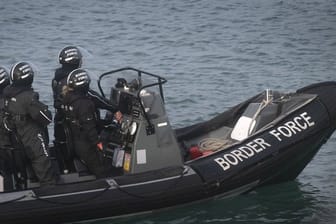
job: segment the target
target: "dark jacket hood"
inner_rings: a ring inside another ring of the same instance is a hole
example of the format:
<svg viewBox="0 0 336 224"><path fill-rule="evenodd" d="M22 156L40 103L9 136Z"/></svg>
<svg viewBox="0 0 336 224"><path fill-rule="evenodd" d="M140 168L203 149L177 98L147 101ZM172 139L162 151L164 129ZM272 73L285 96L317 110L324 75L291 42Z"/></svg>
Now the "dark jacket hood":
<svg viewBox="0 0 336 224"><path fill-rule="evenodd" d="M9 85L11 86L7 86L3 91L3 96L8 98L13 97L17 95L22 92L27 91L33 91L33 88L29 86L30 87L25 87L19 86Z"/></svg>
<svg viewBox="0 0 336 224"><path fill-rule="evenodd" d="M59 81L65 78L74 70L78 68L78 65L63 65L63 66L57 69L56 68L54 79L57 81Z"/></svg>
<svg viewBox="0 0 336 224"><path fill-rule="evenodd" d="M69 92L64 96L63 100L64 104L70 104L79 99L83 98L87 98L87 94L86 94L82 92L75 91L71 91Z"/></svg>

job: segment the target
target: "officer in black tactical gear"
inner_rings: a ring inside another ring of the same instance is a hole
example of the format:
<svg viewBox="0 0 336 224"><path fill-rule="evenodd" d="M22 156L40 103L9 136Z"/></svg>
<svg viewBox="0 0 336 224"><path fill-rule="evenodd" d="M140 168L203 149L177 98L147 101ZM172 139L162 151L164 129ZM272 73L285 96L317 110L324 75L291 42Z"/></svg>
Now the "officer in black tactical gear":
<svg viewBox="0 0 336 224"><path fill-rule="evenodd" d="M4 179L4 190L11 188L10 184L11 180L12 167L11 160L11 155L8 147L10 147L11 143L10 141L9 134L4 125L4 119L5 115L4 108L4 102L3 91L6 86L10 85L10 81L8 72L4 67L0 66L0 175L2 175Z"/></svg>
<svg viewBox="0 0 336 224"><path fill-rule="evenodd" d="M60 162L61 170L73 170L72 159L68 152L66 148L66 141L64 121L64 112L61 106L63 100L63 96L62 92L67 83L67 78L70 73L74 70L80 68L82 63L82 54L79 48L75 46L67 46L60 51L59 56L59 62L62 66L60 68L56 69L54 77L52 81L52 86L54 102L55 113L54 122L54 128L55 144L58 149L57 153L58 157L58 160L63 160L64 165ZM104 98L102 97L96 92L91 89L90 88L87 92L88 97L90 97L94 103L96 108L104 109L112 112L116 112L116 106L113 105ZM117 113L120 115L120 112Z"/></svg>
<svg viewBox="0 0 336 224"><path fill-rule="evenodd" d="M19 62L13 66L10 72L10 77L12 84L4 89L5 104L4 109L7 115L7 120L12 133L16 136L17 142L28 158L31 164L36 176L40 182L41 186L44 185L54 184L56 175L52 167L50 158L49 157L48 146L46 136L46 127L52 120L52 116L47 106L39 101L39 95L33 90L32 86L34 75L34 71L31 65L26 62Z"/></svg>
<svg viewBox="0 0 336 224"><path fill-rule="evenodd" d="M6 69L5 68L0 66L0 122L1 120L0 127L0 147L2 148L7 146L10 145L10 141L9 137L8 132L7 132L3 122L5 113L4 110L4 100L3 91L10 83L9 75Z"/></svg>
<svg viewBox="0 0 336 224"><path fill-rule="evenodd" d="M68 152L66 144L66 139L64 127L64 113L61 107L63 98L62 92L64 87L66 83L67 76L74 70L80 67L82 63L82 55L80 51L77 47L73 46L67 46L60 51L59 56L59 62L62 66L56 69L54 76L52 80L52 85L54 104L55 111L54 122L54 132L56 151L56 155L59 162L60 167L62 171L70 171L74 169L71 159L72 159Z"/></svg>
<svg viewBox="0 0 336 224"><path fill-rule="evenodd" d="M96 112L96 106L94 100L88 94L90 82L90 78L88 72L83 69L77 69L70 73L67 79L67 85L68 89L64 96L63 107L67 121L71 124L71 129L72 137L75 153L87 166L90 172L94 174L98 178L106 176L105 168L104 168L102 160L97 149L97 145L99 142L98 127L99 119Z"/></svg>
<svg viewBox="0 0 336 224"><path fill-rule="evenodd" d="M64 115L61 107L62 103L62 94L63 88L66 84L66 80L69 73L76 69L80 67L82 63L82 55L80 51L77 47L73 46L67 46L60 51L59 56L59 63L63 66L57 69L56 69L54 77L52 81L52 85L54 104L55 111L54 124L54 132L55 140L61 142L65 139L62 122L63 122Z"/></svg>

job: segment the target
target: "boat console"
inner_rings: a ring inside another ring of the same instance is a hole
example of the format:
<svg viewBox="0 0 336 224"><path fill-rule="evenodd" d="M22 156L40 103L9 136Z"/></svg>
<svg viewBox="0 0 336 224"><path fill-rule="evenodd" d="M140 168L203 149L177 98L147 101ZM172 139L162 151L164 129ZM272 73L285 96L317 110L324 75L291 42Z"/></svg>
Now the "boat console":
<svg viewBox="0 0 336 224"><path fill-rule="evenodd" d="M106 129L104 135L107 141L107 146L113 154L113 160L112 164L116 167L123 167L124 172L129 173L138 173L162 168L172 166L183 166L183 161L179 146L174 132L168 119L164 106L164 100L162 86L167 80L159 76L132 68L124 68L102 74L98 81L98 86L103 96L106 96L102 86L104 78L117 75L116 84L110 90L110 101L117 106L123 115L123 119L121 123L112 125ZM135 78L127 80L122 74L126 73L136 74ZM144 77L151 78L152 81L145 82Z"/></svg>

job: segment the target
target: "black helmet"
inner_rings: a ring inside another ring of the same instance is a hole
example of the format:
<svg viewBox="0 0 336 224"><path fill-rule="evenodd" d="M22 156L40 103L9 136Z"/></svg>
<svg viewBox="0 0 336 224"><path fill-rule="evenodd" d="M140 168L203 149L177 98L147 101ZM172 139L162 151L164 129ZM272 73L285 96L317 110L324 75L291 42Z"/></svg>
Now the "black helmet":
<svg viewBox="0 0 336 224"><path fill-rule="evenodd" d="M3 90L6 86L10 84L9 74L6 68L0 66L0 90Z"/></svg>
<svg viewBox="0 0 336 224"><path fill-rule="evenodd" d="M10 78L14 85L21 86L29 86L32 84L34 76L34 72L32 67L29 63L25 62L19 62L13 66L10 72Z"/></svg>
<svg viewBox="0 0 336 224"><path fill-rule="evenodd" d="M67 46L60 51L59 56L59 60L60 64L65 65L73 65L77 67L77 68L80 67L82 60L82 55L80 51L77 47L73 46Z"/></svg>
<svg viewBox="0 0 336 224"><path fill-rule="evenodd" d="M67 85L71 88L75 90L83 92L87 92L89 90L90 78L88 72L84 69L76 69L69 74L67 78Z"/></svg>

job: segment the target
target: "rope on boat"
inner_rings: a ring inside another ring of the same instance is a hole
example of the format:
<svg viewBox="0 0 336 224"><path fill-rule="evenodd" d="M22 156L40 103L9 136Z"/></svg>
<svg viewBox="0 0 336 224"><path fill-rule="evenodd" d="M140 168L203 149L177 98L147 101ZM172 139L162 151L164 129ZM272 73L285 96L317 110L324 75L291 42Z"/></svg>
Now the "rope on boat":
<svg viewBox="0 0 336 224"><path fill-rule="evenodd" d="M230 141L226 139L214 138L205 138L200 141L198 145L200 150L203 151L215 151L225 148L223 147L230 144Z"/></svg>
<svg viewBox="0 0 336 224"><path fill-rule="evenodd" d="M215 138L205 138L200 141L198 145L200 150L203 151L216 151L222 149L227 145L230 145L231 141L227 139ZM255 121L257 117L266 106L273 102L273 99L264 99L260 104L257 110L253 116L251 121ZM253 122L251 122L248 128L248 134L251 134L252 128L253 128L252 125Z"/></svg>
<svg viewBox="0 0 336 224"><path fill-rule="evenodd" d="M113 186L120 191L130 196L143 199L146 199L158 196L168 192L170 190L168 189L173 189L173 188L184 175L184 170L182 170L182 172L172 185L167 187L167 189L157 194L148 196L144 196L132 193L124 189L122 189L120 185L119 185L115 182L113 182L113 184L108 186L101 191L97 194L91 197L86 199L73 202L65 202L55 201L45 198L35 195L30 195L28 196L37 200L53 204L64 205L71 205L85 203L93 200L101 196L108 190ZM17 201L18 201L27 197L27 195L23 195L23 196L10 200L4 202L0 202L0 204L4 204L11 203Z"/></svg>
<svg viewBox="0 0 336 224"><path fill-rule="evenodd" d="M252 121L254 121L255 121L257 117L262 111L262 110L266 108L266 106L267 106L273 102L272 98L271 100L265 100L264 98L260 104L257 110L254 115L253 114ZM251 130L253 122L251 122L249 125L248 130L248 134L251 134L252 130L252 128Z"/></svg>
<svg viewBox="0 0 336 224"><path fill-rule="evenodd" d="M86 199L73 202L63 202L55 201L45 198L44 198L37 196L31 196L34 198L41 201L47 202L52 204L65 205L71 205L85 203L95 199L103 195L106 191L110 189L111 186L108 186L101 191L95 195L89 198L86 198Z"/></svg>
<svg viewBox="0 0 336 224"><path fill-rule="evenodd" d="M108 190L113 186L121 192L122 192L130 196L138 198L145 199L153 198L168 192L170 190L168 189L173 189L174 187L178 182L184 175L184 169L182 172L172 185L168 186L167 189L157 194L148 196L144 196L132 193L124 189L119 185L115 182L113 182L113 184L108 186L101 191L97 194L91 197L86 199L73 202L65 202L55 201L45 198L35 195L30 195L28 196L37 200L53 204L64 205L71 205L85 203L93 200L99 197L100 197ZM27 197L27 195L23 195L23 196L10 200L4 202L0 202L0 204L5 204L13 202L18 201Z"/></svg>
<svg viewBox="0 0 336 224"><path fill-rule="evenodd" d="M22 196L17 198L2 202L0 202L1 205L10 203L18 201L25 198L27 196L25 195Z"/></svg>
<svg viewBox="0 0 336 224"><path fill-rule="evenodd" d="M162 195L168 192L176 186L179 180L183 177L185 173L183 169L182 172L179 176L171 185L167 186L167 189L160 192L159 193L146 196L141 195L132 193L122 188L119 184L114 181L113 183L112 181L112 185L121 192L133 197L141 199L149 199L154 198L158 196Z"/></svg>

